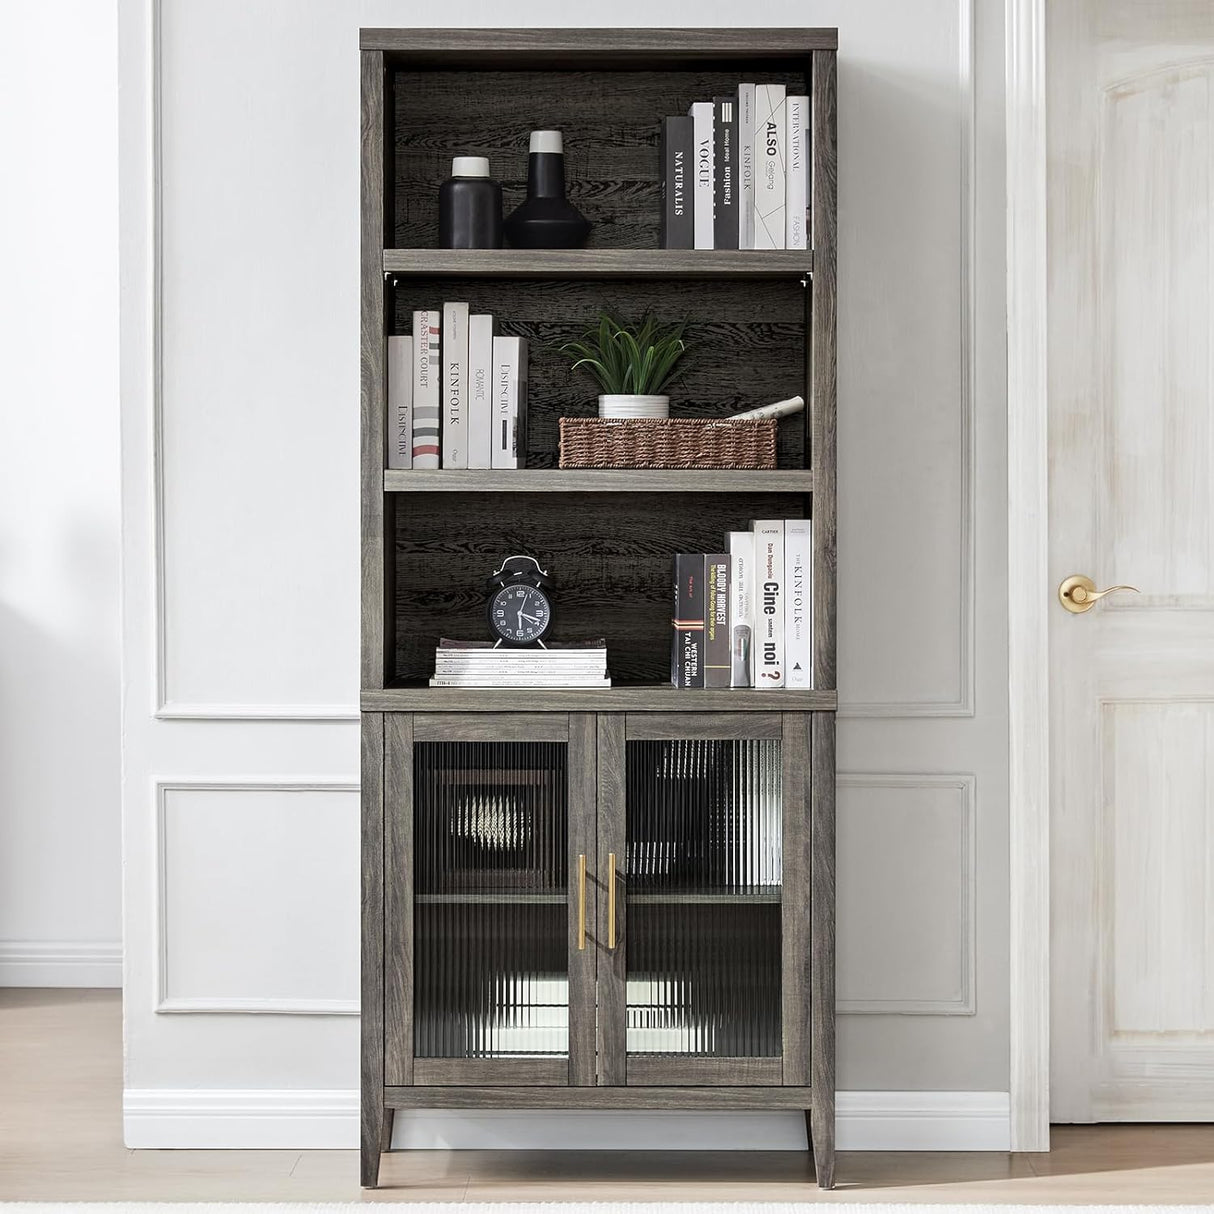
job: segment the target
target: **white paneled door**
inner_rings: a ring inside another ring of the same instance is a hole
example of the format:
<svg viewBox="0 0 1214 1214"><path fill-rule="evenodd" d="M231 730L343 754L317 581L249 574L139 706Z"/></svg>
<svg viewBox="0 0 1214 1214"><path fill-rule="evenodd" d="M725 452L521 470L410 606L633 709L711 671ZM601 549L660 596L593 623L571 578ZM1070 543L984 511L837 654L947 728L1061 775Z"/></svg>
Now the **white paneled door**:
<svg viewBox="0 0 1214 1214"><path fill-rule="evenodd" d="M1072 614L1055 600L1051 618L1052 900L1052 1120L1214 1120L1214 332L1214 5L1207 0L1057 0L1049 5L1049 258L1050 572L1055 591L1068 574L1087 574L1098 586L1133 585Z"/></svg>

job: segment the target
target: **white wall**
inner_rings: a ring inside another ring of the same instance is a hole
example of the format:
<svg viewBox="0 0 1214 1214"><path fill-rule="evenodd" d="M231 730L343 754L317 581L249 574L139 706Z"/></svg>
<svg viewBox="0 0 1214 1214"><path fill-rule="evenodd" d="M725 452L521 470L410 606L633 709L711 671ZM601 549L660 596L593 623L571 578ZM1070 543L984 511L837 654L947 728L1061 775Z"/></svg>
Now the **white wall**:
<svg viewBox="0 0 1214 1214"><path fill-rule="evenodd" d="M419 9L403 1L120 0L123 365L127 1141L133 1145L342 1145L356 1142L356 798L358 263L358 25L409 24ZM761 14L770 24L840 25L840 1000L841 1141L850 1146L1006 1146L1008 1069L1005 539L1003 342L1002 9L967 0L774 0ZM451 0L434 23L559 25L586 16L555 0L485 4ZM736 9L720 0L625 0L609 14L617 25L728 23ZM501 1141L474 1118L420 1118L403 1129L417 1141ZM715 1130L726 1143L803 1134L797 1117L764 1123L728 1116ZM533 1142L608 1132L570 1118L535 1118ZM691 1123L673 1114L646 1141L686 1142ZM153 122L154 61L160 73L159 111Z"/></svg>
<svg viewBox="0 0 1214 1214"><path fill-rule="evenodd" d="M117 985L120 977L119 515L117 59L116 5L89 0L46 0L0 7L0 368L0 853L0 985Z"/></svg>

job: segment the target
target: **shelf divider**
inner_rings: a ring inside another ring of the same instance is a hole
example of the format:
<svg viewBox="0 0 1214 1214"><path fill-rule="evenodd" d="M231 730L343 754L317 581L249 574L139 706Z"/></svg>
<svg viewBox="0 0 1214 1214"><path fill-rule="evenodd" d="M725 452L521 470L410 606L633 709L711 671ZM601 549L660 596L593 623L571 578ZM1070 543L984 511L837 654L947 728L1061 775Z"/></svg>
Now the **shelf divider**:
<svg viewBox="0 0 1214 1214"><path fill-rule="evenodd" d="M609 469L440 470L384 470L384 492L668 492L691 493L812 493L813 476L809 470Z"/></svg>
<svg viewBox="0 0 1214 1214"><path fill-rule="evenodd" d="M681 690L667 684L653 685L628 685L605 688L445 688L420 686L363 690L360 704L363 712L510 712L527 711L582 712L586 711L733 712L791 712L834 711L838 704L835 690L761 690L753 689Z"/></svg>

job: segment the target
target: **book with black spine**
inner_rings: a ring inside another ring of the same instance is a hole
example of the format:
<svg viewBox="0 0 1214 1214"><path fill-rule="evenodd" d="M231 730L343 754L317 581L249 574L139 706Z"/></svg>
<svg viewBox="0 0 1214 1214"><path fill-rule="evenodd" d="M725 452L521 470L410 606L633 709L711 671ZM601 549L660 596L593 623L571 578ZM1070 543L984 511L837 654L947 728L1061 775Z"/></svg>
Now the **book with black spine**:
<svg viewBox="0 0 1214 1214"><path fill-rule="evenodd" d="M785 686L784 619L784 520L758 520L752 524L756 557L755 584L755 608L756 630L754 669L756 688L777 689Z"/></svg>
<svg viewBox="0 0 1214 1214"><path fill-rule="evenodd" d="M493 316L488 314L471 314L468 320L468 468L491 469L493 417L492 392L493 360Z"/></svg>
<svg viewBox="0 0 1214 1214"><path fill-rule="evenodd" d="M704 687L709 688L727 688L731 686L731 653L729 619L730 589L730 557L727 552L705 555L705 592L706 596L704 662Z"/></svg>
<svg viewBox="0 0 1214 1214"><path fill-rule="evenodd" d="M678 688L697 689L704 687L704 673L705 593L704 582L705 554L677 554L674 559L674 597L671 675L673 685Z"/></svg>
<svg viewBox="0 0 1214 1214"><path fill-rule="evenodd" d="M667 249L694 249L694 229L692 175L693 151L693 125L691 117L675 116L662 119L660 130L660 164L662 176L662 205L660 231L661 247Z"/></svg>
<svg viewBox="0 0 1214 1214"><path fill-rule="evenodd" d="M440 314L435 310L420 310L413 312L413 446L412 455L414 468L431 470L439 468L440 450L440 409L441 345Z"/></svg>
<svg viewBox="0 0 1214 1214"><path fill-rule="evenodd" d="M808 125L809 97L802 95L788 95L785 102L786 128L785 246L789 249L807 249L807 229L809 137Z"/></svg>
<svg viewBox="0 0 1214 1214"><path fill-rule="evenodd" d="M443 405L441 464L445 469L466 469L468 465L468 340L469 306L466 302L444 302L442 320L442 383Z"/></svg>
<svg viewBox="0 0 1214 1214"><path fill-rule="evenodd" d="M388 463L388 469L412 469L413 427L412 409L413 389L413 346L411 337L390 335L387 340L388 356Z"/></svg>
<svg viewBox="0 0 1214 1214"><path fill-rule="evenodd" d="M785 592L785 685L790 688L809 689L813 686L812 658L813 610L812 579L812 519L786 519L784 572Z"/></svg>
<svg viewBox="0 0 1214 1214"><path fill-rule="evenodd" d="M760 249L783 249L785 239L785 192L786 90L784 85L757 85L755 109L755 157L756 163L754 221L754 247Z"/></svg>
<svg viewBox="0 0 1214 1214"><path fill-rule="evenodd" d="M711 250L714 246L714 163L713 102L693 102L688 111L693 123L693 196L694 248Z"/></svg>
<svg viewBox="0 0 1214 1214"><path fill-rule="evenodd" d="M739 249L755 248L754 229L755 175L755 135L754 120L756 85L752 83L742 83L738 85L737 100L737 129L738 165Z"/></svg>
<svg viewBox="0 0 1214 1214"><path fill-rule="evenodd" d="M737 98L733 95L714 97L714 247L718 249L739 249L738 144Z"/></svg>

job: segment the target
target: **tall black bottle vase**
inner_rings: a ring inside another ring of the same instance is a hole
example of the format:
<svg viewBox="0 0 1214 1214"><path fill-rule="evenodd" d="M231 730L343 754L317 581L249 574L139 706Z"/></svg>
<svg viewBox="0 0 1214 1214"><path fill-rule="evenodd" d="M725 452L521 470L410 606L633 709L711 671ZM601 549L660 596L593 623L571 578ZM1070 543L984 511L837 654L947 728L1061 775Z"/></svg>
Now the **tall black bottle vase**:
<svg viewBox="0 0 1214 1214"><path fill-rule="evenodd" d="M504 221L504 233L509 243L518 248L576 248L584 245L592 225L566 198L563 146L563 139L560 131L532 131L530 140L527 199Z"/></svg>

